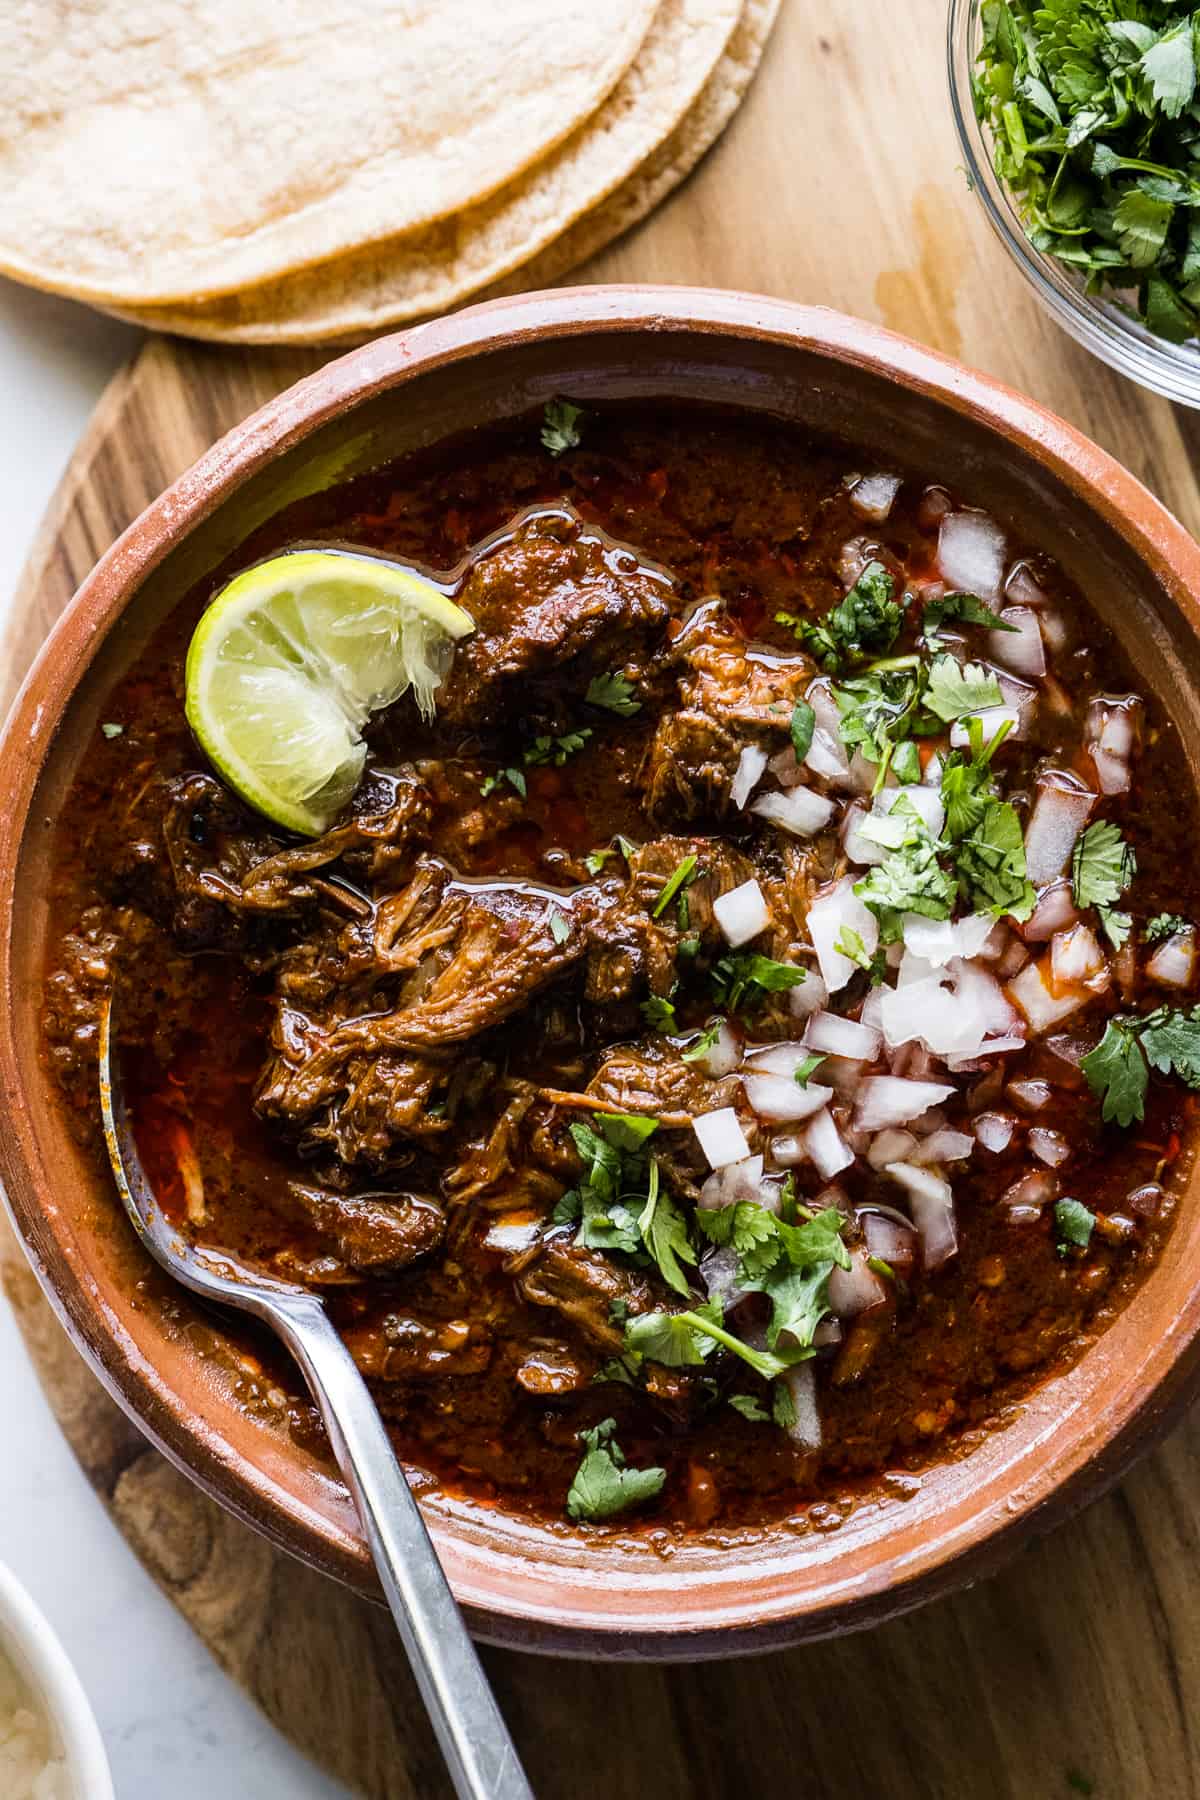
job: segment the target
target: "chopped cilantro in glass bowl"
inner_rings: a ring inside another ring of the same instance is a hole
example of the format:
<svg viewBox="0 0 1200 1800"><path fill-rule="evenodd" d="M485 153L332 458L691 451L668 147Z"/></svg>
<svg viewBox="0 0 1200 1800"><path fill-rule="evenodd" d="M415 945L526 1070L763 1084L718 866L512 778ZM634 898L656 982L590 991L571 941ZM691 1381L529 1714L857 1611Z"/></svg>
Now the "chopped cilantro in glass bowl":
<svg viewBox="0 0 1200 1800"><path fill-rule="evenodd" d="M1154 28L1145 24L1149 9L1126 0L1038 0L1060 36L1084 43L1092 33L1103 33L1104 84L1084 49L1052 93L1043 68L1023 67L1010 94L1005 91L1006 69L1025 57L1003 34L1030 6L1004 9L998 0L949 0L948 55L952 107L969 180L997 234L1044 305L1073 338L1118 371L1169 399L1200 409L1200 336L1190 336L1193 314L1200 334L1200 283L1189 293L1191 243L1200 272L1200 29L1193 29L1191 5L1153 0ZM1117 96L1136 91L1141 103L1123 120ZM1073 145L1066 160L1040 146L1062 139Z"/></svg>

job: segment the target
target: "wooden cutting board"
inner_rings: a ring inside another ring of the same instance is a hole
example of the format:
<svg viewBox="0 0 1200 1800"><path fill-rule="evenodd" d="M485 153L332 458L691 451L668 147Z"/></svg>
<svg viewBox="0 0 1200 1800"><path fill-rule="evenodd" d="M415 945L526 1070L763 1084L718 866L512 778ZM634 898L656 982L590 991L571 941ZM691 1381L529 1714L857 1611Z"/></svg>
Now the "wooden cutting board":
<svg viewBox="0 0 1200 1800"><path fill-rule="evenodd" d="M1200 1421L1193 1419L1116 1491L984 1586L867 1635L766 1658L697 1667L580 1666L488 1650L486 1661L541 1800L740 1800L746 1795L832 1800L1050 1800L1093 1791L1104 1800L1200 1797ZM706 281L821 302L876 318L1013 382L1083 427L1144 478L1195 529L1200 526L1200 419L1142 395L1075 348L1038 310L987 229L957 167L942 70L943 7L934 0L859 0L851 7L788 0L757 85L717 152L656 217L585 270L584 279ZM78 1361L10 1244L4 1280L49 1398L82 1465L133 1549L227 1669L296 1743L371 1800L442 1800L449 1790L387 1616L281 1555L204 1498L147 1446ZM63 481L29 565L3 671L18 675L91 562L149 499L235 420L316 363L316 356L226 352L152 341L109 389Z"/></svg>

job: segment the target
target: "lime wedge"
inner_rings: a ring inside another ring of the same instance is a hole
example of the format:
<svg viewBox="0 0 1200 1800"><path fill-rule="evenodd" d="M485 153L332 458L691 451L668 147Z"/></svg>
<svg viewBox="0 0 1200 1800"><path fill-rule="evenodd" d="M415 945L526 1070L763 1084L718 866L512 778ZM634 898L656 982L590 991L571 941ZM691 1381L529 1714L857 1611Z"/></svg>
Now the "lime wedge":
<svg viewBox="0 0 1200 1800"><path fill-rule="evenodd" d="M325 831L350 799L361 776L367 751L361 734L368 718L412 689L423 716L432 717L435 692L449 665L453 643L473 630L473 619L430 581L383 559L335 550L299 550L278 555L239 574L214 598L193 634L186 665L186 714L195 735L221 776L249 804L282 826L311 837Z"/></svg>

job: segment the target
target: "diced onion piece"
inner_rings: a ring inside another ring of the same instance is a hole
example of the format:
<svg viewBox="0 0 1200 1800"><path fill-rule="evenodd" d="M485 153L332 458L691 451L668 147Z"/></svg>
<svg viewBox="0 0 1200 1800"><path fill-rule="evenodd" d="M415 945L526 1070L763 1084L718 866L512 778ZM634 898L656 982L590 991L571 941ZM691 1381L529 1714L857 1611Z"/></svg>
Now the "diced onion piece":
<svg viewBox="0 0 1200 1800"><path fill-rule="evenodd" d="M868 1256L883 1260L897 1273L906 1273L914 1262L918 1239L912 1226L889 1214L871 1210L858 1213L859 1222L864 1234Z"/></svg>
<svg viewBox="0 0 1200 1800"><path fill-rule="evenodd" d="M1045 648L1053 655L1059 655L1067 649L1070 636L1068 626L1063 616L1057 609L1048 607L1038 614L1038 623Z"/></svg>
<svg viewBox="0 0 1200 1800"><path fill-rule="evenodd" d="M1011 600L1022 605L1037 608L1045 604L1047 597L1044 591L1035 580L1028 564L1022 561L1015 563L1009 573L1005 586L1005 594Z"/></svg>
<svg viewBox="0 0 1200 1800"><path fill-rule="evenodd" d="M767 765L768 772L776 778L782 787L786 789L800 784L804 779L804 771L795 754L794 748L789 744L786 748L770 759Z"/></svg>
<svg viewBox="0 0 1200 1800"><path fill-rule="evenodd" d="M1097 795L1066 771L1050 770L1039 778L1037 798L1024 836L1028 879L1039 888L1061 875L1097 800Z"/></svg>
<svg viewBox="0 0 1200 1800"><path fill-rule="evenodd" d="M816 1113L804 1134L805 1144L809 1155L822 1178L828 1181L855 1161L854 1153L841 1137L831 1113L826 1110Z"/></svg>
<svg viewBox="0 0 1200 1800"><path fill-rule="evenodd" d="M491 1251L511 1256L531 1247L540 1237L544 1222L540 1215L525 1217L518 1213L498 1218L489 1227L483 1240L483 1247Z"/></svg>
<svg viewBox="0 0 1200 1800"><path fill-rule="evenodd" d="M808 1160L808 1152L803 1136L796 1133L785 1133L772 1138L770 1146L770 1152L773 1163L780 1168L792 1168L800 1165Z"/></svg>
<svg viewBox="0 0 1200 1800"><path fill-rule="evenodd" d="M1007 1090L1007 1095L1026 1111L1035 1112L1042 1110L1053 1099L1053 1090L1047 1081L1035 1077L1010 1081Z"/></svg>
<svg viewBox="0 0 1200 1800"><path fill-rule="evenodd" d="M857 1095L854 1124L857 1129L869 1132L880 1131L888 1127L907 1124L951 1096L956 1091L952 1085L914 1080L891 1076L873 1076L863 1080Z"/></svg>
<svg viewBox="0 0 1200 1800"><path fill-rule="evenodd" d="M751 1157L750 1147L737 1114L733 1107L726 1107L693 1118L693 1130L711 1167L718 1170Z"/></svg>
<svg viewBox="0 0 1200 1800"><path fill-rule="evenodd" d="M1101 792L1110 795L1127 791L1131 783L1130 763L1136 747L1140 723L1141 703L1137 696L1129 695L1121 697L1099 696L1090 705L1088 719L1088 735L1092 758Z"/></svg>
<svg viewBox="0 0 1200 1800"><path fill-rule="evenodd" d="M1178 988L1189 988L1194 981L1196 960L1196 934L1191 927L1176 932L1156 949L1146 965L1146 974L1158 984Z"/></svg>
<svg viewBox="0 0 1200 1800"><path fill-rule="evenodd" d="M974 1122L977 1139L984 1149L993 1154L999 1154L1007 1148L1012 1139L1017 1123L1010 1115L994 1112L985 1112L978 1115Z"/></svg>
<svg viewBox="0 0 1200 1800"><path fill-rule="evenodd" d="M1001 691L1004 705L1018 713L1018 725L1012 734L1016 737L1027 737L1039 700L1039 688L1011 674L1003 668L992 665L991 670Z"/></svg>
<svg viewBox="0 0 1200 1800"><path fill-rule="evenodd" d="M812 1360L807 1360L785 1370L779 1379L787 1390L792 1401L793 1423L786 1428L786 1435L800 1449L810 1451L819 1450L822 1440L822 1432Z"/></svg>
<svg viewBox="0 0 1200 1800"><path fill-rule="evenodd" d="M738 1065L741 1055L738 1039L726 1020L718 1021L716 1037L711 1047L693 1059L695 1066L714 1079L718 1079L730 1073Z"/></svg>
<svg viewBox="0 0 1200 1800"><path fill-rule="evenodd" d="M821 973L830 994L837 992L849 982L857 971L858 964L835 948L843 931L852 931L859 936L868 955L873 954L878 944L879 927L876 917L855 894L853 879L847 876L834 886L819 893L809 908L808 929L817 955Z"/></svg>
<svg viewBox="0 0 1200 1800"><path fill-rule="evenodd" d="M971 914L956 922L933 920L914 914L907 914L903 921L903 939L905 948L934 967L941 967L956 957L970 959L978 955L994 930L996 922L990 914Z"/></svg>
<svg viewBox="0 0 1200 1800"><path fill-rule="evenodd" d="M1045 650L1037 614L1026 605L1003 608L999 616L1002 623L1010 626L1010 630L998 629L989 633L988 645L991 657L1018 675L1035 680L1040 679L1046 672Z"/></svg>
<svg viewBox="0 0 1200 1800"><path fill-rule="evenodd" d="M1086 924L1080 923L1055 934L1050 945L1051 980L1056 990L1089 981L1106 969L1106 957L1094 933Z"/></svg>
<svg viewBox="0 0 1200 1800"><path fill-rule="evenodd" d="M986 747L1003 729L1013 736L1020 735L1021 715L1017 708L1008 706L995 706L981 709L968 717L979 722L982 727L982 742ZM955 720L951 728L950 739L953 748L967 748L970 743L970 732L968 718Z"/></svg>
<svg viewBox="0 0 1200 1800"><path fill-rule="evenodd" d="M916 1148L918 1140L912 1133L897 1127L890 1127L879 1132L871 1140L866 1152L866 1158L869 1165L876 1170L883 1170L889 1163L907 1160L911 1152Z"/></svg>
<svg viewBox="0 0 1200 1800"><path fill-rule="evenodd" d="M810 1051L867 1062L873 1061L878 1057L882 1044L882 1035L879 1030L833 1013L822 1011L811 1016L805 1034L805 1043Z"/></svg>
<svg viewBox="0 0 1200 1800"><path fill-rule="evenodd" d="M731 787L731 799L736 808L743 809L751 793L766 770L768 760L766 751L756 745L747 745L742 749Z"/></svg>
<svg viewBox="0 0 1200 1800"><path fill-rule="evenodd" d="M796 1040L746 1046L743 1062L744 1074L768 1074L792 1078L809 1057L810 1051L803 1042Z"/></svg>
<svg viewBox="0 0 1200 1800"><path fill-rule="evenodd" d="M1030 962L1008 983L1006 991L1024 1014L1034 1035L1040 1035L1084 1006L1092 997L1087 991L1076 988L1060 995L1055 993L1046 974L1046 962Z"/></svg>
<svg viewBox="0 0 1200 1800"><path fill-rule="evenodd" d="M1037 1126L1029 1131L1027 1142L1031 1153L1050 1168L1057 1168L1070 1157L1070 1148L1065 1138L1053 1129Z"/></svg>
<svg viewBox="0 0 1200 1800"><path fill-rule="evenodd" d="M984 1066L987 1060L997 1055L1009 1053L1026 1047L1026 1039L1022 1036L1014 1034L1002 1037L985 1039L980 1046L976 1057L952 1056L948 1058L948 1067L953 1072L978 1069Z"/></svg>
<svg viewBox="0 0 1200 1800"><path fill-rule="evenodd" d="M714 1171L701 1186L698 1205L704 1210L719 1210L726 1206L741 1202L758 1205L771 1212L777 1212L779 1207L779 1193L777 1184L763 1180L764 1159L761 1153Z"/></svg>
<svg viewBox="0 0 1200 1800"><path fill-rule="evenodd" d="M1131 774L1129 764L1123 759L1118 757L1096 745L1092 745L1090 752L1100 791L1107 796L1127 792L1131 784Z"/></svg>
<svg viewBox="0 0 1200 1800"><path fill-rule="evenodd" d="M997 524L986 514L972 509L946 514L940 525L937 558L939 571L949 588L965 591L987 601L998 596L1004 575L1005 537Z"/></svg>
<svg viewBox="0 0 1200 1800"><path fill-rule="evenodd" d="M938 1267L952 1256L958 1247L952 1189L948 1182L929 1171L904 1162L888 1165L886 1172L906 1190L915 1225L921 1240L923 1265L928 1271Z"/></svg>
<svg viewBox="0 0 1200 1800"><path fill-rule="evenodd" d="M860 515L877 522L887 520L901 485L901 478L886 474L875 474L861 477L850 490L850 503Z"/></svg>
<svg viewBox="0 0 1200 1800"><path fill-rule="evenodd" d="M711 1247L700 1256L699 1271L709 1298L718 1302L723 1313L743 1299L745 1292L737 1283L739 1257L731 1245Z"/></svg>
<svg viewBox="0 0 1200 1800"><path fill-rule="evenodd" d="M856 747L851 758L847 780L850 787L865 797L873 794L879 771L876 765L868 760L863 754L861 748Z"/></svg>
<svg viewBox="0 0 1200 1800"><path fill-rule="evenodd" d="M1059 1191L1059 1183L1053 1175L1044 1170L1028 1172L1009 1187L1001 1197L1001 1204L1010 1210L1016 1208L1042 1208L1056 1199Z"/></svg>
<svg viewBox="0 0 1200 1800"><path fill-rule="evenodd" d="M835 1265L828 1278L828 1297L831 1310L841 1318L850 1318L885 1302L888 1297L888 1290L880 1276L867 1266L867 1253L862 1247L856 1247L850 1251L851 1268L847 1271Z"/></svg>
<svg viewBox="0 0 1200 1800"><path fill-rule="evenodd" d="M975 1137L946 1127L932 1132L921 1141L908 1160L921 1167L966 1160L972 1155L975 1147Z"/></svg>
<svg viewBox="0 0 1200 1800"><path fill-rule="evenodd" d="M891 813L903 798L916 812L932 837L939 837L945 823L945 810L940 793L937 789L919 784L912 784L882 790L875 800L873 810L875 814L885 816Z"/></svg>
<svg viewBox="0 0 1200 1800"><path fill-rule="evenodd" d="M806 972L804 981L791 988L788 994L792 1015L799 1018L805 1018L825 1005L829 996L824 980L819 970L809 967Z"/></svg>
<svg viewBox="0 0 1200 1800"><path fill-rule="evenodd" d="M1068 877L1052 882L1041 890L1033 912L1021 928L1024 939L1028 942L1047 942L1057 933L1079 922L1080 915L1074 904L1072 884Z"/></svg>
<svg viewBox="0 0 1200 1800"><path fill-rule="evenodd" d="M771 915L758 881L753 878L717 898L713 904L713 913L730 946L736 948L748 942L764 930L771 922Z"/></svg>
<svg viewBox="0 0 1200 1800"><path fill-rule="evenodd" d="M867 810L861 803L856 801L846 811L843 823L842 836L843 848L848 861L860 865L878 865L885 861L888 853L883 846L875 843L863 835L861 827L868 815Z"/></svg>
<svg viewBox="0 0 1200 1800"><path fill-rule="evenodd" d="M804 760L806 766L815 774L839 785L846 785L849 773L849 759L843 745L822 726L817 725Z"/></svg>
<svg viewBox="0 0 1200 1800"><path fill-rule="evenodd" d="M761 794L751 804L748 810L796 836L805 837L813 836L827 825L835 810L835 801L804 786L797 786L786 790Z"/></svg>
<svg viewBox="0 0 1200 1800"><path fill-rule="evenodd" d="M826 1105L833 1096L833 1089L812 1082L803 1087L790 1077L773 1073L743 1074L741 1078L748 1102L757 1116L772 1123L790 1123L806 1119Z"/></svg>

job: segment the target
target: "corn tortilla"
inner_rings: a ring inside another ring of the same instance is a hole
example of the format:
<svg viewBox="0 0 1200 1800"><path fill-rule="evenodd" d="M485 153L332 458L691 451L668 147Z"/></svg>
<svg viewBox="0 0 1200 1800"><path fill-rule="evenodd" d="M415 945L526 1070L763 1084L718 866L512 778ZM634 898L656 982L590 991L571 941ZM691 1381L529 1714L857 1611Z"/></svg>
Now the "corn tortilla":
<svg viewBox="0 0 1200 1800"><path fill-rule="evenodd" d="M474 206L544 156L595 111L625 73L651 26L658 0L297 0L56 0L21 0L0 9L0 272L84 299L132 306L197 299L234 291Z"/></svg>
<svg viewBox="0 0 1200 1800"><path fill-rule="evenodd" d="M603 203L668 140L719 67L744 14L744 0L663 0L634 62L602 107L556 150L491 199L432 226L245 291L187 307L120 309L122 316L153 329L236 343L271 344L344 341L450 308L527 263L582 216ZM763 0L751 0L750 12L759 10Z"/></svg>

